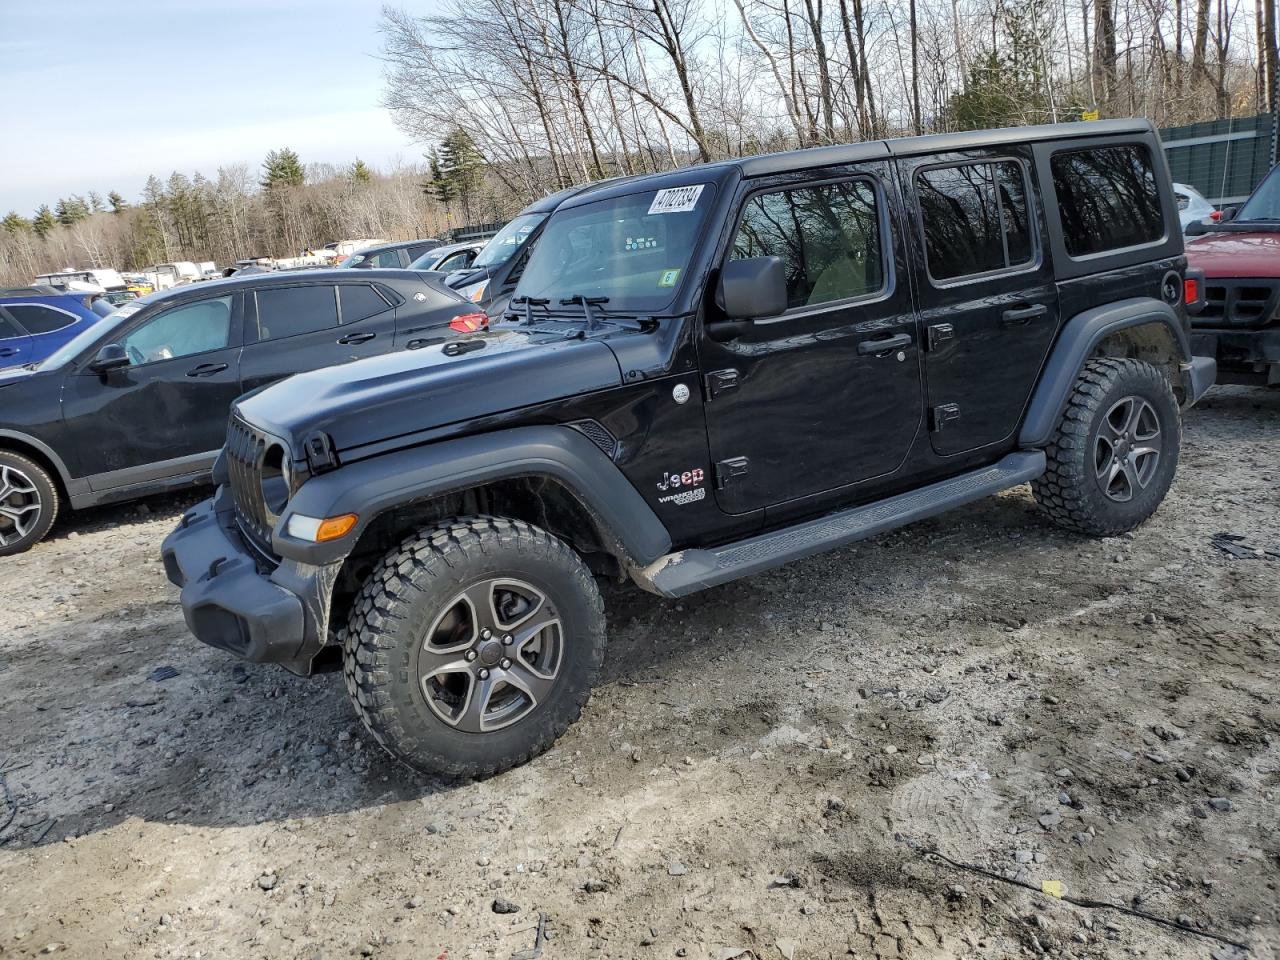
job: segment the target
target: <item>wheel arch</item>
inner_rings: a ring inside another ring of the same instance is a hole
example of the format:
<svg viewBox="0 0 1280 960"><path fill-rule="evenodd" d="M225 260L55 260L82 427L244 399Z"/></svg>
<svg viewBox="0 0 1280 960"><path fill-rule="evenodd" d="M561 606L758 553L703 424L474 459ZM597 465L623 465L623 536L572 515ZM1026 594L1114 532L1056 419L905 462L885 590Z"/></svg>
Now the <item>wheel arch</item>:
<svg viewBox="0 0 1280 960"><path fill-rule="evenodd" d="M569 543L601 573L618 573L632 565L643 566L670 550L669 532L612 460L580 432L565 426L539 426L513 429L438 442L354 463L307 481L296 494L276 526L273 545L280 555L311 564L342 563L341 582L412 530L450 516L476 514L505 516L535 524ZM316 518L354 513L359 519L353 532L336 541L316 545L287 536L288 517L295 513Z"/></svg>
<svg viewBox="0 0 1280 960"><path fill-rule="evenodd" d="M64 501L70 502L70 490L71 480L65 464L53 449L34 437L4 428L0 428L0 450L6 450L29 459L43 468L48 472Z"/></svg>
<svg viewBox="0 0 1280 960"><path fill-rule="evenodd" d="M1153 298L1139 297L1100 306L1077 314L1064 325L1034 392L1019 437L1021 447L1041 447L1047 444L1064 409L1076 378L1088 360L1099 357L1130 358L1146 361L1164 370L1181 402L1188 393L1183 369L1192 359L1188 331L1178 311L1167 303Z"/></svg>

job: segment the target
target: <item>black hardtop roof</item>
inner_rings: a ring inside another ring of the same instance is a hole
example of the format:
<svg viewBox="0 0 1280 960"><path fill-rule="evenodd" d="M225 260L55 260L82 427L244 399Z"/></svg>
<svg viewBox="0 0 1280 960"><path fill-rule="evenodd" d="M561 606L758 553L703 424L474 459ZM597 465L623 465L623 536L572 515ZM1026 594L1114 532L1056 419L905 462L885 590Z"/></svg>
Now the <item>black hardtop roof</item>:
<svg viewBox="0 0 1280 960"><path fill-rule="evenodd" d="M602 181L589 197L570 194L557 202L568 207L630 193L703 182L720 182L736 173L744 179L880 159L929 153L957 152L980 147L1057 140L1073 140L1116 135L1155 135L1155 129L1149 121L1142 119L1122 119L1027 126L899 138L809 148L694 165L670 171L625 179L617 184Z"/></svg>

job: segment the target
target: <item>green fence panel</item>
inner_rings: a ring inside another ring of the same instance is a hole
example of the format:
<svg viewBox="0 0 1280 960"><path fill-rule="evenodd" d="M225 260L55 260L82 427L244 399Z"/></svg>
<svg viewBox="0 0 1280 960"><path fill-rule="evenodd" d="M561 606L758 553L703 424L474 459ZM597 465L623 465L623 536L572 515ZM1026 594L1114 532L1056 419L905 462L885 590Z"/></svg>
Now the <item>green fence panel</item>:
<svg viewBox="0 0 1280 960"><path fill-rule="evenodd" d="M1248 196L1271 167L1274 120L1270 113L1255 116L1198 123L1160 131L1173 181L1193 186L1215 205L1238 203Z"/></svg>

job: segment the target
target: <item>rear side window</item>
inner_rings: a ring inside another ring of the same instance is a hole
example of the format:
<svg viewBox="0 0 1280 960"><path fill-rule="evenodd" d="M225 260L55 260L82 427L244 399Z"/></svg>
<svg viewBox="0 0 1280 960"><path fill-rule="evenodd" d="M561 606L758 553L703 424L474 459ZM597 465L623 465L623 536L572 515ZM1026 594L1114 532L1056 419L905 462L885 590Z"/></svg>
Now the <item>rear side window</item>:
<svg viewBox="0 0 1280 960"><path fill-rule="evenodd" d="M877 192L870 180L858 180L756 195L747 201L730 256L733 260L775 255L783 259L787 284L788 308L810 306L874 294L885 286Z"/></svg>
<svg viewBox="0 0 1280 960"><path fill-rule="evenodd" d="M923 170L917 174L916 183L922 218L928 270L932 279L942 281L1014 268L1031 262L1034 256L1026 182L1022 166L1013 160L987 163L974 163Z"/></svg>
<svg viewBox="0 0 1280 960"><path fill-rule="evenodd" d="M390 309L389 305L373 287L366 285L339 285L339 293L341 308L341 323L346 324L355 323Z"/></svg>
<svg viewBox="0 0 1280 960"><path fill-rule="evenodd" d="M1158 242L1164 237L1165 229L1152 161L1147 149L1139 144L1054 153L1051 159L1051 168L1062 224L1064 242L1069 256L1080 257Z"/></svg>
<svg viewBox="0 0 1280 960"><path fill-rule="evenodd" d="M260 340L274 340L336 327L338 323L336 292L334 285L319 285L277 288L259 290L256 294Z"/></svg>
<svg viewBox="0 0 1280 960"><path fill-rule="evenodd" d="M365 258L366 262L377 268L397 268L401 267L401 250L397 248L383 251L372 255Z"/></svg>
<svg viewBox="0 0 1280 960"><path fill-rule="evenodd" d="M20 330L0 311L0 339L10 339L19 337L24 335L24 332Z"/></svg>
<svg viewBox="0 0 1280 960"><path fill-rule="evenodd" d="M38 304L11 305L6 308L10 314L28 333L35 335L53 332L75 323L78 318L66 312Z"/></svg>

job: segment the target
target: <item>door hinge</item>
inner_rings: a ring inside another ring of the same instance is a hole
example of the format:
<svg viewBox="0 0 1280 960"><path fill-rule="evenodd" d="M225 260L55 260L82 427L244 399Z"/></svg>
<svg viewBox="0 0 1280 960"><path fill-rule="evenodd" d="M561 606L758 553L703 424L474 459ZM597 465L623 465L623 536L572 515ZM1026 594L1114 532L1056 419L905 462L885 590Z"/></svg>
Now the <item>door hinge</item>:
<svg viewBox="0 0 1280 960"><path fill-rule="evenodd" d="M927 332L927 346L930 351L937 350L943 344L955 338L955 332L953 324L949 323L942 323L929 326Z"/></svg>
<svg viewBox="0 0 1280 960"><path fill-rule="evenodd" d="M936 432L944 430L945 424L958 420L960 416L960 406L954 402L933 407L931 411L931 430Z"/></svg>
<svg viewBox="0 0 1280 960"><path fill-rule="evenodd" d="M715 466L716 489L725 489L732 480L742 477L748 472L749 460L745 457L735 457L718 462Z"/></svg>
<svg viewBox="0 0 1280 960"><path fill-rule="evenodd" d="M739 371L732 369L714 371L707 374L704 379L706 398L710 400L723 393L737 388L739 383Z"/></svg>

